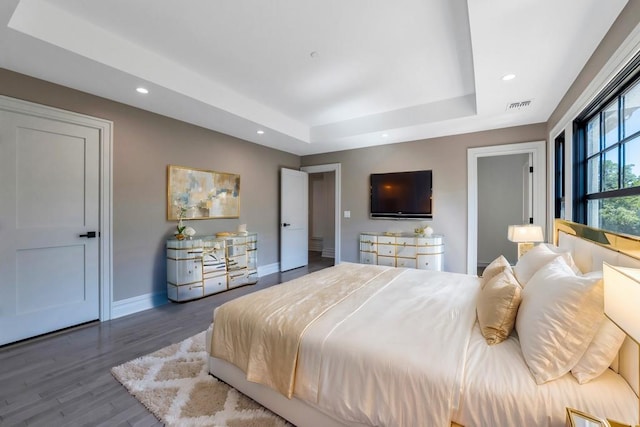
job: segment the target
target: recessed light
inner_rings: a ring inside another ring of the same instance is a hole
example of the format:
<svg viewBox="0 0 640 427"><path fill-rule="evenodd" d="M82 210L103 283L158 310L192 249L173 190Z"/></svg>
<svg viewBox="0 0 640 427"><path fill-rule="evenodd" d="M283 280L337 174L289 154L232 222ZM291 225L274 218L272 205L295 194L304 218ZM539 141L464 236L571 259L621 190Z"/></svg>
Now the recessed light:
<svg viewBox="0 0 640 427"><path fill-rule="evenodd" d="M264 131L262 130L259 130L258 129L257 134L261 135L264 134Z"/></svg>
<svg viewBox="0 0 640 427"><path fill-rule="evenodd" d="M148 94L149 93L148 89L147 89L143 87L140 87L136 88L136 90L138 93L144 94Z"/></svg>
<svg viewBox="0 0 640 427"><path fill-rule="evenodd" d="M316 58L320 55L319 54L317 51L313 51L310 53L310 57L312 58Z"/></svg>
<svg viewBox="0 0 640 427"><path fill-rule="evenodd" d="M502 77L503 82L504 81L507 81L515 79L516 75L514 74L507 74Z"/></svg>

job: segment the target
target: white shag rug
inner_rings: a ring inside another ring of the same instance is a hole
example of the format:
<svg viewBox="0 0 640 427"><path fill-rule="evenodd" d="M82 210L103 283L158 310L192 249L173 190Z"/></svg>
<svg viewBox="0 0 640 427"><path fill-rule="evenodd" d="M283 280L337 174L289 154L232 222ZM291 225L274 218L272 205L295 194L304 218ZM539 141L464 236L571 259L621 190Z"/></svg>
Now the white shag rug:
<svg viewBox="0 0 640 427"><path fill-rule="evenodd" d="M208 354L205 349L205 331L181 342L164 348L153 353L112 368L111 372L127 389L133 395L167 426L264 427L283 427L292 425L281 418L226 384L209 375L207 363Z"/></svg>

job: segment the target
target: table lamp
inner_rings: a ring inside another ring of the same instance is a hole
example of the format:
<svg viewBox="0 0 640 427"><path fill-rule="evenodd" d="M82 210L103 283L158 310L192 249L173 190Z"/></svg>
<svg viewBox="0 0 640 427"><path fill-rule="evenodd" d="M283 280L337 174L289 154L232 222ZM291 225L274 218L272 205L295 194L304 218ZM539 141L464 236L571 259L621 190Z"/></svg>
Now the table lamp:
<svg viewBox="0 0 640 427"><path fill-rule="evenodd" d="M526 224L528 225L508 225L508 240L518 243L518 259L534 246L535 243L544 241L542 227L538 225Z"/></svg>
<svg viewBox="0 0 640 427"><path fill-rule="evenodd" d="M604 262L603 267L604 293L604 311L606 316L629 336L636 344L640 345L640 312L638 309L640 306L640 269L614 266Z"/></svg>

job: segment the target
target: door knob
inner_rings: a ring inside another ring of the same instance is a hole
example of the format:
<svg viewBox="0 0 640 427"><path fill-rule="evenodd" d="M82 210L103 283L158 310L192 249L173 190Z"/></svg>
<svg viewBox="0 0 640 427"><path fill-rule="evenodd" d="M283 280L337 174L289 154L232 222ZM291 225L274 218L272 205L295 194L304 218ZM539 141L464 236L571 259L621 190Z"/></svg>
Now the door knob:
<svg viewBox="0 0 640 427"><path fill-rule="evenodd" d="M91 231L84 234L79 235L79 237L94 238L96 237L96 233L95 231Z"/></svg>
<svg viewBox="0 0 640 427"><path fill-rule="evenodd" d="M281 224L284 226L282 227L287 227L291 225L292 224L286 223Z"/></svg>

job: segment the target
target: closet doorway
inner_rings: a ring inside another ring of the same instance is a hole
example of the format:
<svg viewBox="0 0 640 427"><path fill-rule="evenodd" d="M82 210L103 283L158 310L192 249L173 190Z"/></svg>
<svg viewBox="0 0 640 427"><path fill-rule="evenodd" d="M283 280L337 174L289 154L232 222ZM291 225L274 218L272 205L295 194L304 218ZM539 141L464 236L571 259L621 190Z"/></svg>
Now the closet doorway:
<svg viewBox="0 0 640 427"><path fill-rule="evenodd" d="M534 223L546 229L546 158L545 141L532 142L473 148L468 149L468 223L467 262L467 273L475 275L478 271L479 213L479 207L485 203L479 201L479 191L480 187L478 169L479 159L487 157L496 157L523 154L530 156L533 169L530 182L522 192L530 191L532 206L526 207L531 213ZM493 236L497 239L507 235L507 229L505 225L504 230L493 230ZM494 189L494 193L501 193L503 186L499 185ZM521 179L523 172L521 168L517 178ZM510 177L502 177L505 182ZM498 209L493 204L490 209ZM519 197L519 202L524 199ZM523 223L528 222L523 219Z"/></svg>

